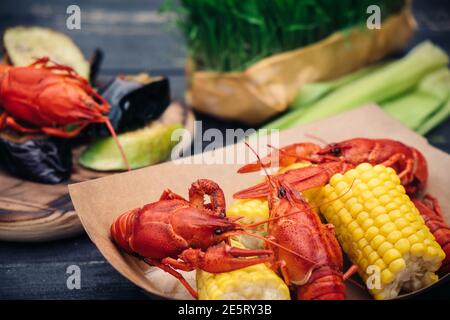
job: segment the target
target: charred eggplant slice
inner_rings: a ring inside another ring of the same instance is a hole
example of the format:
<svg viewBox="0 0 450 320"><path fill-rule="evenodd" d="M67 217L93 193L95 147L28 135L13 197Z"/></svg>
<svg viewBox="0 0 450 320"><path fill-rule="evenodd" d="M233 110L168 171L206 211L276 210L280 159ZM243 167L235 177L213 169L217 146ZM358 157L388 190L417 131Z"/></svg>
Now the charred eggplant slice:
<svg viewBox="0 0 450 320"><path fill-rule="evenodd" d="M105 88L100 91L101 95L107 100L111 107L108 117L117 133L122 133L144 127L151 121L159 118L170 104L170 90L169 79L162 77L152 78L142 75L138 77L125 77L127 78L118 77L111 81ZM104 137L110 135L106 127L101 124L93 124L88 128L87 135L91 137Z"/></svg>
<svg viewBox="0 0 450 320"><path fill-rule="evenodd" d="M70 177L72 170L72 153L71 144L67 140L58 138L41 136L37 137L17 137L3 132L0 136L0 166L13 175L23 179L41 183L52 184L60 183L66 180Z"/></svg>

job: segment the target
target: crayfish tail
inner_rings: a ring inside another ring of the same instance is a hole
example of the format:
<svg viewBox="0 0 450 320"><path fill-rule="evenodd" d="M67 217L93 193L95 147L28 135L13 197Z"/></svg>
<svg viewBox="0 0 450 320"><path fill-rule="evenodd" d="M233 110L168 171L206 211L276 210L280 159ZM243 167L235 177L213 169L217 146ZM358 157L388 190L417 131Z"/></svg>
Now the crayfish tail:
<svg viewBox="0 0 450 320"><path fill-rule="evenodd" d="M117 217L114 221L110 228L110 234L112 239L117 246L126 252L130 254L134 254L134 251L130 245L130 239L132 235L133 229L133 225L136 215L140 209L137 208L126 212Z"/></svg>
<svg viewBox="0 0 450 320"><path fill-rule="evenodd" d="M428 194L427 194L423 200L421 200L413 197L412 201L416 207L423 218L426 224L446 255L438 272L441 277L449 273L450 273L450 226L444 221L439 203L435 198Z"/></svg>
<svg viewBox="0 0 450 320"><path fill-rule="evenodd" d="M313 271L310 278L306 284L297 288L297 300L345 300L345 287L343 278L341 273L327 266L322 267Z"/></svg>

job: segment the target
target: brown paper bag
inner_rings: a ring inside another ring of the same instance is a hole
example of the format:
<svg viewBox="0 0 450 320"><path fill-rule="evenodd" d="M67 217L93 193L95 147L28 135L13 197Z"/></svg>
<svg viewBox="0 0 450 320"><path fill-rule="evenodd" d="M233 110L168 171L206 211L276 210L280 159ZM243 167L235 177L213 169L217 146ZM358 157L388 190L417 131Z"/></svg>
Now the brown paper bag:
<svg viewBox="0 0 450 320"><path fill-rule="evenodd" d="M70 194L77 213L84 227L91 239L114 268L131 281L148 292L168 298L191 298L184 288L171 276L161 271L155 271L133 257L119 251L111 240L109 235L110 225L119 214L128 210L157 200L164 189L169 188L175 192L185 196L191 183L200 178L207 178L216 181L224 190L227 203L231 203L233 193L251 185L263 177L258 173L237 175L240 164L176 164L168 162L163 164L153 166L130 172L113 175L95 180L69 185ZM328 141L338 141L355 137L384 138L395 139L416 147L424 154L429 164L429 178L427 190L441 201L445 220L450 224L450 203L447 190L450 183L450 176L448 172L450 161L449 155L429 145L425 139L405 127L374 105L357 109L314 123L280 132L280 146L301 141L311 141L309 133ZM370 297L366 291L347 281L347 298L352 299L366 299ZM235 152L236 148L248 149L241 144L225 147L224 153ZM200 153L189 159L194 160L206 156ZM193 275L189 274L189 280L195 285ZM440 281L450 280L449 274Z"/></svg>
<svg viewBox="0 0 450 320"><path fill-rule="evenodd" d="M389 17L383 23L381 29L370 30L365 27L355 27L348 33L338 32L317 43L295 50L275 55L264 59L253 65L243 72L236 72L224 73L193 70L193 65L189 62L187 68L188 88L186 95L187 102L197 110L224 119L240 121L249 125L256 125L285 110L295 97L298 90L304 83L316 81L333 79L381 59L390 53L404 46L411 37L415 28L415 23L408 5L400 14Z"/></svg>

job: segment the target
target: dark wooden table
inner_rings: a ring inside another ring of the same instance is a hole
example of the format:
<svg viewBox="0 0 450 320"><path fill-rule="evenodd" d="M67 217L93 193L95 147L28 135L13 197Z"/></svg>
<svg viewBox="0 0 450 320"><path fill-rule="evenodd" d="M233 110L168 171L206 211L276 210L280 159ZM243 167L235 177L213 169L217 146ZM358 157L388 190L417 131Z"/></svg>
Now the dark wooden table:
<svg viewBox="0 0 450 320"><path fill-rule="evenodd" d="M99 0L95 1L83 0L47 0L43 1L27 0L1 0L0 5L0 30L17 25L39 25L51 27L67 33L80 45L84 53L89 56L97 48L102 48L106 54L102 68L102 77L106 78L121 73L131 73L149 69L152 74L164 74L170 77L174 98L182 99L185 85L184 74L185 49L181 35L158 14L158 9L163 0ZM150 297L120 275L108 264L86 235L75 238L47 243L16 243L0 242L0 299L144 299ZM411 46L425 39L430 39L450 53L450 13L448 0L415 0L415 15L419 23L420 28ZM430 142L441 149L450 152L450 120L426 136ZM81 30L66 30L66 7L71 4L80 5L82 17ZM69 265L78 265L81 269L81 290L69 290L66 285L67 275L66 270ZM450 282L422 296L422 298L442 298L450 296ZM239 125L234 123L225 123L199 115L207 127L231 128Z"/></svg>

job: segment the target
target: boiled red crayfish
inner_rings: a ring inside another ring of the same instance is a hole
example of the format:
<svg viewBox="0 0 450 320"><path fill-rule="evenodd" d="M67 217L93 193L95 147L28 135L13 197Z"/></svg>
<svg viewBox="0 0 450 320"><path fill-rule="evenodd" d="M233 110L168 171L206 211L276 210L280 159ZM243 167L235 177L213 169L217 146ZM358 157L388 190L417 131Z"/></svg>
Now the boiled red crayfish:
<svg viewBox="0 0 450 320"><path fill-rule="evenodd" d="M268 197L270 216L267 233L281 245L290 249L295 252L301 253L302 257L296 256L285 250L276 247L272 248L283 276L287 284L294 284L297 288L297 300L345 300L345 287L344 282L356 269L352 268L344 275L342 274L343 262L342 252L334 233L334 227L330 224L323 225L319 217L307 201L294 189L285 182L275 180L271 185L271 191Z"/></svg>
<svg viewBox="0 0 450 320"><path fill-rule="evenodd" d="M268 233L270 239L275 239L281 247L272 247L269 242L268 246L275 253L275 267L279 268L286 283L295 285L297 290L297 300L345 300L345 288L344 281L357 271L354 265L346 273L342 275L343 261L342 251L334 233L334 227L330 224L323 224L314 209L303 196L286 181L272 177L266 173L269 193L267 197L269 206ZM257 157L260 164L261 160L257 153L247 144ZM292 252L301 254L293 256ZM289 252L283 248L290 248Z"/></svg>
<svg viewBox="0 0 450 320"><path fill-rule="evenodd" d="M251 250L232 247L226 244L230 237L243 233L261 238L251 233L246 233L241 226L231 219L225 216L225 200L223 192L217 184L207 179L200 179L192 184L189 193L189 201L169 190L164 191L159 201L129 211L119 216L111 226L111 237L118 247L128 253L143 259L148 264L162 269L177 278L183 284L193 297L197 297L197 293L176 269L187 271L191 271L197 268L213 273L222 273L273 260L273 251L262 249ZM204 204L203 195L209 195L211 200L209 205ZM281 247L275 241L264 239L275 247Z"/></svg>
<svg viewBox="0 0 450 320"><path fill-rule="evenodd" d="M331 176L337 173L343 173L363 162L367 162L373 165L380 164L391 167L397 172L407 192L413 194L424 188L428 179L428 169L425 157L416 149L394 140L384 139L355 138L336 143L332 143L324 147L311 143L301 143L293 144L278 150L261 161L262 165L258 163L249 164L239 169L238 173L245 173L259 170L263 167L270 167L274 159L279 159L279 163L284 166L301 161L308 161L317 165L313 167L290 170L283 175L279 176L282 180L287 180L296 188L306 189L326 184ZM234 194L238 198L245 198L247 193L255 191L255 195L263 196L268 194L267 182L265 189L261 184L257 187L253 187Z"/></svg>
<svg viewBox="0 0 450 320"><path fill-rule="evenodd" d="M28 67L15 67L7 65L0 65L0 106L4 109L0 116L0 130L8 127L23 133L35 133L42 132L48 135L66 138L71 138L76 136L87 126L92 123L105 123L118 146L124 161L129 169L128 163L114 130L107 116L110 106L89 84L86 80L78 75L71 67L58 64L51 64L49 58L45 57L37 60Z"/></svg>
<svg viewBox="0 0 450 320"><path fill-rule="evenodd" d="M433 197L427 193L423 200L413 199L412 200L424 219L425 223L433 234L439 244L442 248L446 255L446 256L438 273L442 276L450 272L450 227L444 221L442 213L441 208L437 200Z"/></svg>
<svg viewBox="0 0 450 320"><path fill-rule="evenodd" d="M282 174L276 175L273 179L289 183L298 191L302 191L327 184L331 177L337 173L344 173L361 163L367 162L373 165L380 164L391 167L397 172L406 191L409 195L416 197L418 192L424 189L428 179L428 169L425 157L416 149L394 140L383 139L356 138L327 145L323 148L313 143L303 143L293 144L277 150L276 155L272 154L260 161L242 167L238 172L242 173L256 171L271 166L275 159L283 166L289 165L299 161L310 161L313 165L308 167L290 170ZM430 207L430 201L413 198L427 225L449 258L450 254L449 237L449 228L435 208L438 208L437 201L433 201L434 205ZM235 198L256 198L270 195L270 185L267 181L233 194ZM442 270L449 272L444 263Z"/></svg>

